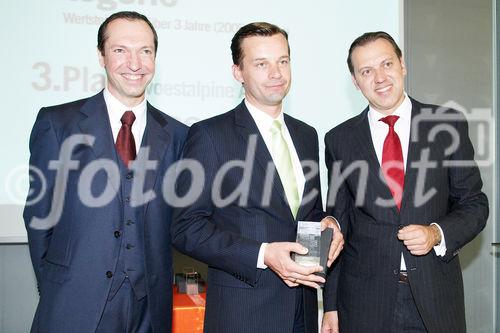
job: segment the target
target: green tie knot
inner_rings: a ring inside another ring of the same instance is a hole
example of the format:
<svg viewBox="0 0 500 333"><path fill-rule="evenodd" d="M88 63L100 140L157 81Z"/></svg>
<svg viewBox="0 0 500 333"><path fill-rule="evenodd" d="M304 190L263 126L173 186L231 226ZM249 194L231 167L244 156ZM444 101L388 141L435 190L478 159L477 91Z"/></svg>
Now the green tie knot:
<svg viewBox="0 0 500 333"><path fill-rule="evenodd" d="M270 129L270 130L272 134L276 134L281 133L282 127L282 123L278 120L274 120Z"/></svg>

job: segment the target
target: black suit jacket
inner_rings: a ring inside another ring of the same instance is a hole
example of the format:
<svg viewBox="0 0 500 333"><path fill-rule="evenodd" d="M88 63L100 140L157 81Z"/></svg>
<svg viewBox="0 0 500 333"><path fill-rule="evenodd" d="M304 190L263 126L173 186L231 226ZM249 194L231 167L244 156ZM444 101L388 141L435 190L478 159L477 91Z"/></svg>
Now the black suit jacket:
<svg viewBox="0 0 500 333"><path fill-rule="evenodd" d="M359 115L334 128L325 135L326 159L330 181L327 212L338 218L345 236L346 244L340 258L329 274L325 292L325 311L339 310L340 332L386 332L392 323L401 257L403 253L409 276L410 284L417 307L429 332L465 332L465 319L463 285L460 265L457 252L484 228L488 215L488 200L481 190L482 183L477 166L473 163L474 151L468 136L468 125L462 114L450 109L436 115L436 106L422 104L412 99L412 118L402 206L399 212L394 204L389 207L382 207L376 203L378 198L391 199L391 193L380 172L380 167L372 142L368 119L368 107ZM403 226L413 224L428 225L434 221L443 229L447 250L445 257L438 257L433 250L424 256L413 256L397 238L397 232ZM428 160L433 165L424 172L421 161ZM460 143L449 151L445 150L454 143L454 134ZM468 161L467 166L456 166L458 161ZM339 177L337 171L342 171L346 177ZM354 171L349 174L349 165Z"/></svg>
<svg viewBox="0 0 500 333"><path fill-rule="evenodd" d="M78 193L78 183L84 169L91 163L101 166L102 159L115 163L119 163L105 103L102 92L92 97L61 105L44 108L40 111L32 132L30 142L30 164L40 170L46 179L47 193L38 201L25 207L24 213L32 262L40 288L40 300L32 327L32 332L94 332L104 308L112 282L110 272L115 271L123 237L116 237L116 230L123 230L123 208L125 198L119 193L120 179L114 179L102 171L96 173L90 186L94 196L101 195L108 181L118 193L103 207L90 207L82 202ZM147 172L144 183L144 191L154 190L156 197L144 206L142 221L144 238L145 275L149 309L154 332L171 332L172 293L171 284L173 280L170 241L171 208L163 198L161 188L167 169L180 158L188 127L147 104L147 121L141 147L149 147L149 160L156 161L156 168ZM84 134L95 141L76 146L72 152L71 159L78 162L78 169L70 171L64 193L56 185L56 172L48 168L50 160L58 160L62 144L71 136ZM32 227L32 217L44 218L50 213L53 200L63 200L64 204L60 218L51 229L37 230ZM43 185L36 178L29 186L34 195L38 194Z"/></svg>
<svg viewBox="0 0 500 333"><path fill-rule="evenodd" d="M193 203L174 211L174 222L172 226L173 244L179 250L209 265L205 332L291 332L294 323L296 297L303 297L307 332L317 332L317 311L316 290L309 288L290 288L270 269L263 270L256 268L259 249L263 242L295 241L297 224L287 203L283 187L276 172L269 152L250 113L243 102L232 111L195 124L190 129L184 151L184 158L196 161L203 167L205 177L202 183L198 182L187 172L182 172L178 179L178 195L184 195L192 188L201 188L201 193ZM300 160L318 163L318 143L316 131L311 127L285 114L285 121ZM317 172L308 179L309 167L303 167L306 178L303 201L297 216L298 220L320 221L324 216L321 199L319 176ZM249 165L245 172L241 166L233 165L221 179L216 174L236 161L244 161L248 155ZM213 196L220 191L220 196L226 199L243 183L242 194L222 202L217 203ZM212 185L220 180L220 186ZM256 144L252 149L252 139Z"/></svg>

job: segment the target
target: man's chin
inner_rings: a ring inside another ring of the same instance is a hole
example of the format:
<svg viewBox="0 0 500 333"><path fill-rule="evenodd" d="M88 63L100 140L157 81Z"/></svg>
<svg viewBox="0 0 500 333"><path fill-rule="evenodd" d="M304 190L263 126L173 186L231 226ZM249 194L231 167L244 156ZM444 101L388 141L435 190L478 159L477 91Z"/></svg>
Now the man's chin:
<svg viewBox="0 0 500 333"><path fill-rule="evenodd" d="M270 96L269 95L268 100L270 105L274 105L279 104L281 103L285 96L285 94L275 94Z"/></svg>
<svg viewBox="0 0 500 333"><path fill-rule="evenodd" d="M134 90L131 90L127 91L127 96L130 98L140 98L144 96L145 94L145 89L136 90L138 89Z"/></svg>

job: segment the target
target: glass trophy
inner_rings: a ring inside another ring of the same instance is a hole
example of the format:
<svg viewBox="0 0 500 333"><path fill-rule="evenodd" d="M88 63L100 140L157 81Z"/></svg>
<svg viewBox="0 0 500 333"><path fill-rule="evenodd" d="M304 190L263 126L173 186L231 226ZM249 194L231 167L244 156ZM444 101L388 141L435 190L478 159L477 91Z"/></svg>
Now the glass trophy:
<svg viewBox="0 0 500 333"><path fill-rule="evenodd" d="M333 235L333 229L327 228L321 232L321 222L302 221L298 221L296 241L308 249L308 253L304 255L292 253L294 261L303 266L322 266L324 271L317 272L314 274L324 277L326 276L328 255Z"/></svg>
<svg viewBox="0 0 500 333"><path fill-rule="evenodd" d="M301 265L306 266L320 266L321 236L321 223L317 222L307 221L298 221L296 241L297 242L308 249L307 254L303 255L302 254L294 253L294 258L295 262Z"/></svg>

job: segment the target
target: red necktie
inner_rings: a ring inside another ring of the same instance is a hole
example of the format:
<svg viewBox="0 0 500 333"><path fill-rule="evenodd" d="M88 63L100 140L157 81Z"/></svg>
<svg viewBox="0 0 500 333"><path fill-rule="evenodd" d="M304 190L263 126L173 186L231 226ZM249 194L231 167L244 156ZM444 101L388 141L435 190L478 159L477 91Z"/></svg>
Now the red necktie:
<svg viewBox="0 0 500 333"><path fill-rule="evenodd" d="M394 129L394 125L400 116L390 115L379 120L389 125L389 131L384 141L382 159L382 169L383 173L395 202L399 210L401 206L404 182L404 169L402 149L400 140Z"/></svg>
<svg viewBox="0 0 500 333"><path fill-rule="evenodd" d="M132 111L127 111L122 115L121 120L122 125L119 131L116 142L116 148L119 155L126 166L128 167L130 161L134 160L136 157L136 152L135 141L131 129L134 122L136 118Z"/></svg>

